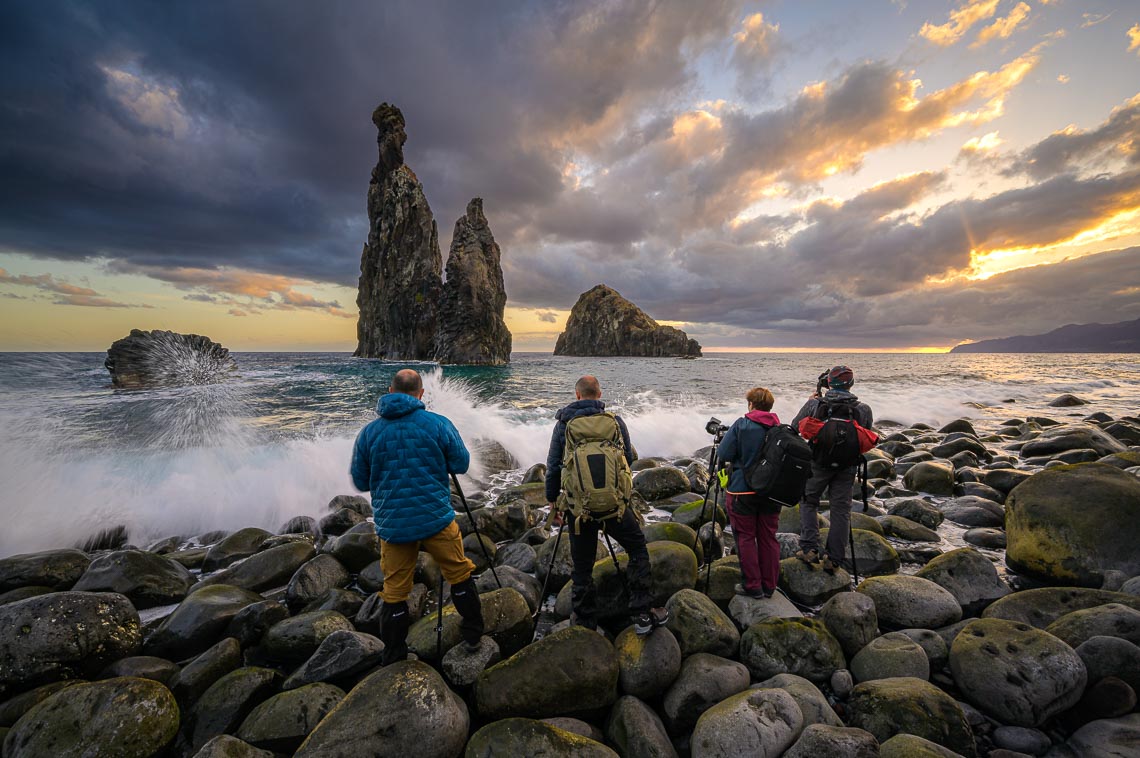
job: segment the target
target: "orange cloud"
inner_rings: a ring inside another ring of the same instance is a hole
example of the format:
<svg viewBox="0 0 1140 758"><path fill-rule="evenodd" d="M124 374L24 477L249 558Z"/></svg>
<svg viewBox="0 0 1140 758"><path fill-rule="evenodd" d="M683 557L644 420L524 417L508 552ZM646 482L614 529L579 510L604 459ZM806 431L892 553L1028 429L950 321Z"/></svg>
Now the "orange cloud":
<svg viewBox="0 0 1140 758"><path fill-rule="evenodd" d="M971 48L976 48L996 38L1005 39L1009 38L1029 15L1031 9L1029 5L1024 2L1019 2L1005 18L999 18L990 25L982 29L974 43L971 44Z"/></svg>
<svg viewBox="0 0 1140 758"><path fill-rule="evenodd" d="M935 44L943 47L953 45L975 25L993 16L1000 0L968 0L963 5L950 13L949 22L939 25L935 25L928 22L924 24L919 33L922 37Z"/></svg>
<svg viewBox="0 0 1140 758"><path fill-rule="evenodd" d="M135 307L152 308L148 305L135 305L114 301L102 296L96 291L90 288L77 286L55 280L52 274L48 273L37 275L12 275L6 270L0 267L0 284L32 287L41 291L53 293L59 296L52 302L58 305L68 305L88 307L117 308L130 308Z"/></svg>
<svg viewBox="0 0 1140 758"><path fill-rule="evenodd" d="M1130 42L1128 49L1129 52L1136 51L1140 52L1140 23L1136 23L1126 32Z"/></svg>

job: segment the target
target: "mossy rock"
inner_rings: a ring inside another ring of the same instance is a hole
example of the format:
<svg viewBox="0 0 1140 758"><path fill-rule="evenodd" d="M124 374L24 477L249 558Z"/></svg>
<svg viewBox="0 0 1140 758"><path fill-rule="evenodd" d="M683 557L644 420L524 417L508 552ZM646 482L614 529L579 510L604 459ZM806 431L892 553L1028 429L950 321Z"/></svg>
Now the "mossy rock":
<svg viewBox="0 0 1140 758"><path fill-rule="evenodd" d="M796 702L789 693L779 689L750 689L725 699L702 714L694 729L691 741L693 755L705 758L731 758L744 755L760 758L778 758L797 740L804 728L803 717Z"/></svg>
<svg viewBox="0 0 1140 758"><path fill-rule="evenodd" d="M779 586L792 600L803 605L819 606L838 593L849 590L851 585L851 577L844 569L838 568L832 573L825 572L818 566L810 566L795 558L788 558L780 561Z"/></svg>
<svg viewBox="0 0 1140 758"><path fill-rule="evenodd" d="M675 636L668 628L657 628L647 635L637 635L630 625L614 639L614 647L618 658L619 672L619 682L622 692L647 700L661 696L677 678L682 664L682 652Z"/></svg>
<svg viewBox="0 0 1140 758"><path fill-rule="evenodd" d="M350 631L354 629L352 623L340 613L333 611L315 611L296 615L274 624L267 632L263 641L264 650L275 658L282 660L305 660L316 651L325 638L337 631Z"/></svg>
<svg viewBox="0 0 1140 758"><path fill-rule="evenodd" d="M740 648L740 659L748 668L754 679L763 680L782 673L796 674L816 683L827 682L833 672L846 666L842 647L821 620L807 618L771 618L750 625L742 634Z"/></svg>
<svg viewBox="0 0 1140 758"><path fill-rule="evenodd" d="M237 669L223 676L210 686L185 716L178 742L181 753L191 755L217 734L233 733L255 706L268 698L278 690L283 678L280 673L272 669L251 666Z"/></svg>
<svg viewBox="0 0 1140 758"><path fill-rule="evenodd" d="M140 550L121 550L98 556L72 588L77 591L98 592L116 592L128 597L137 610L177 603L183 599L196 581L190 571L180 564L165 557Z"/></svg>
<svg viewBox="0 0 1140 758"><path fill-rule="evenodd" d="M1086 588L1048 587L1020 591L1009 595L989 605L982 614L982 618L998 618L1025 623L1040 629L1045 629L1059 618L1074 611L1115 603L1140 611L1140 597L1126 593Z"/></svg>
<svg viewBox="0 0 1140 758"><path fill-rule="evenodd" d="M856 567L860 577L879 576L888 575L897 573L901 565L901 560L898 552L885 538L877 533L854 527L851 532L855 545ZM828 539L829 529L822 529L820 533L820 544L825 545ZM845 554L849 555L850 545L845 548Z"/></svg>
<svg viewBox="0 0 1140 758"><path fill-rule="evenodd" d="M666 541L677 543L685 546L694 551L699 564L703 563L704 550L695 530L685 524L674 522L657 522L645 525L643 532L647 543Z"/></svg>
<svg viewBox="0 0 1140 758"><path fill-rule="evenodd" d="M952 697L929 682L910 677L875 680L858 684L853 690L848 702L848 724L868 731L882 743L899 733L912 734L929 740L969 758L973 758L976 754L973 734L962 709Z"/></svg>
<svg viewBox="0 0 1140 758"><path fill-rule="evenodd" d="M945 589L953 595L963 610L963 615L975 615L993 602L1010 594L1011 590L998 575L991 561L972 548L960 548L943 554L933 559L914 575L932 581Z"/></svg>
<svg viewBox="0 0 1140 758"><path fill-rule="evenodd" d="M802 530L802 525L801 506L797 505L790 508L782 508L779 515L777 531L783 533L800 534ZM820 529L828 528L829 524L828 518L817 512L817 523Z"/></svg>
<svg viewBox="0 0 1140 758"><path fill-rule="evenodd" d="M695 589L682 589L673 595L665 605L671 615L667 625L676 638L685 657L698 652L705 652L728 658L735 657L739 644L740 634L735 624L710 598Z"/></svg>
<svg viewBox="0 0 1140 758"><path fill-rule="evenodd" d="M1059 638L1071 647L1076 648L1093 637L1098 636L1116 637L1140 646L1140 611L1119 603L1114 603L1075 611L1061 617L1048 626L1045 631Z"/></svg>
<svg viewBox="0 0 1140 758"><path fill-rule="evenodd" d="M877 519L883 529L884 535L903 540L921 542L941 542L941 537L934 530L902 516L894 515L885 515Z"/></svg>
<svg viewBox="0 0 1140 758"><path fill-rule="evenodd" d="M480 674L474 685L474 700L476 708L482 717L491 719L518 716L537 718L583 713L612 704L616 700L619 667L617 655L612 645L597 632L574 626L550 634Z"/></svg>
<svg viewBox="0 0 1140 758"><path fill-rule="evenodd" d="M91 559L85 552L75 549L59 549L27 554L20 554L0 559L0 593L23 587L34 586L46 586L55 591L68 590L77 582L91 563Z"/></svg>
<svg viewBox="0 0 1140 758"><path fill-rule="evenodd" d="M1137 506L1140 501L1140 479L1113 466L1097 463L1058 466L1038 472L1013 490L1006 501L1007 563L1016 571L1054 583L1100 587L1106 571L1114 570L1131 577L1140 573L1140 521Z"/></svg>
<svg viewBox="0 0 1140 758"><path fill-rule="evenodd" d="M534 633L530 607L522 593L511 587L506 587L480 595L484 626L484 634L495 640L503 656L509 656L520 650L531 641ZM408 649L422 660L433 662L440 660L442 656L462 641L460 626L462 618L453 604L447 604L443 610L442 650L437 650L437 613L432 613L414 622L409 631L408 638Z"/></svg>
<svg viewBox="0 0 1140 758"><path fill-rule="evenodd" d="M683 505L672 511L671 522L679 523L694 529L712 519L713 507L711 503L707 504L702 500ZM728 524L727 515L722 505L716 505L716 520L722 527Z"/></svg>
<svg viewBox="0 0 1140 758"><path fill-rule="evenodd" d="M486 725L473 734L464 753L465 758L504 758L508 756L543 756L547 758L616 758L618 754L601 743L538 720L517 717L498 720Z"/></svg>
<svg viewBox="0 0 1140 758"><path fill-rule="evenodd" d="M293 753L318 724L345 696L344 691L330 684L314 683L302 687L277 694L254 708L238 730L237 737L254 746L280 753Z"/></svg>
<svg viewBox="0 0 1140 758"><path fill-rule="evenodd" d="M879 623L887 628L918 628L933 629L953 623L961 619L962 609L954 595L934 582L920 577L905 575L870 577L859 584L857 592L867 595L874 600Z"/></svg>
<svg viewBox="0 0 1140 758"><path fill-rule="evenodd" d="M179 726L179 709L171 692L162 684L148 679L121 677L64 688L32 707L11 729L4 741L4 756L50 756L62 758L84 756L95 758L148 758L162 750L177 734Z"/></svg>
<svg viewBox="0 0 1140 758"><path fill-rule="evenodd" d="M954 485L954 474L953 467L946 463L938 461L923 461L910 467L904 476L904 484L909 489L934 495L943 496L953 495Z"/></svg>
<svg viewBox="0 0 1140 758"><path fill-rule="evenodd" d="M899 733L882 743L879 754L880 758L960 758L960 754L931 741L912 734Z"/></svg>
<svg viewBox="0 0 1140 758"><path fill-rule="evenodd" d="M505 505L512 502L522 501L534 508L544 507L547 503L546 499L544 482L537 482L533 483L522 484L505 489L498 497L495 502L496 505Z"/></svg>

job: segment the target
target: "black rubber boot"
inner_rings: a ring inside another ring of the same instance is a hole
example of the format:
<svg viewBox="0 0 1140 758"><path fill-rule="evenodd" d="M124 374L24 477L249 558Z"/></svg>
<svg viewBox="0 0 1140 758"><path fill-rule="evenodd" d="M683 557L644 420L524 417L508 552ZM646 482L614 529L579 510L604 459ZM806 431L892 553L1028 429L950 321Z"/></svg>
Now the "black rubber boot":
<svg viewBox="0 0 1140 758"><path fill-rule="evenodd" d="M407 659L408 650L406 640L411 621L407 601L391 604L384 602L381 609L380 628L380 638L385 646L381 660L381 665L386 665Z"/></svg>
<svg viewBox="0 0 1140 758"><path fill-rule="evenodd" d="M479 594L473 579L468 580L452 586L451 593L452 602L461 617L460 628L461 636L469 647L477 646L484 631L484 625Z"/></svg>

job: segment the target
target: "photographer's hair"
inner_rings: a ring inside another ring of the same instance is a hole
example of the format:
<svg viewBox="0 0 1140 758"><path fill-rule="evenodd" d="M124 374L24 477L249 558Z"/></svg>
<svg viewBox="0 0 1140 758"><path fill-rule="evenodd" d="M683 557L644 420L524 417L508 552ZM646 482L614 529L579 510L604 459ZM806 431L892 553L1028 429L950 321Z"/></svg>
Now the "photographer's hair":
<svg viewBox="0 0 1140 758"><path fill-rule="evenodd" d="M587 375L580 378L575 385L575 391L582 399L598 399L601 395L601 389L600 384L597 378L591 375Z"/></svg>
<svg viewBox="0 0 1140 758"><path fill-rule="evenodd" d="M409 369L404 369L396 373L391 383L390 388L393 392L408 394L413 394L419 391L423 388L422 378L415 370Z"/></svg>
<svg viewBox="0 0 1140 758"><path fill-rule="evenodd" d="M755 387L746 393L746 398L751 408L764 411L770 411L774 404L774 397L770 390L762 387Z"/></svg>

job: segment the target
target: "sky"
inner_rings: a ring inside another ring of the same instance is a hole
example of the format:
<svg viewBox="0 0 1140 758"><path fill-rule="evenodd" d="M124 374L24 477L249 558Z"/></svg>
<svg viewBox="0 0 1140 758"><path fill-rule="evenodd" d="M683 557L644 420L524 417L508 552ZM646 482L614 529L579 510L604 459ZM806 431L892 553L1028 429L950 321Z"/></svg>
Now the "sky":
<svg viewBox="0 0 1140 758"><path fill-rule="evenodd" d="M382 101L401 107L407 124L406 160L423 184L446 256L454 223L471 197L481 197L502 257L516 351L550 351L578 294L605 282L662 322L682 327L708 349L943 350L964 341L1043 332L1068 323L1113 322L1140 317L1140 4L1130 0L764 0L507 1L245 0L239 3L53 2L0 4L0 350L102 350L134 327L202 333L236 350L351 350L355 347L357 282L367 230L366 191L377 154L371 111Z"/></svg>

